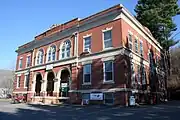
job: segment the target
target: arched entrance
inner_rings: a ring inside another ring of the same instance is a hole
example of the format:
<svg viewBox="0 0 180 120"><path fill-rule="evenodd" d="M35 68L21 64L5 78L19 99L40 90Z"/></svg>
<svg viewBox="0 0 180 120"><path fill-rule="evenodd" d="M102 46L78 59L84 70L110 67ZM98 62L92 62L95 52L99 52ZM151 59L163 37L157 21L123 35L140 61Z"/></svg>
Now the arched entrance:
<svg viewBox="0 0 180 120"><path fill-rule="evenodd" d="M39 96L40 96L41 87L41 83L42 77L40 73L36 75L36 83L35 90L36 94L34 95Z"/></svg>
<svg viewBox="0 0 180 120"><path fill-rule="evenodd" d="M70 73L68 69L63 69L61 72L60 80L61 78L60 84L60 88L59 97L69 97L68 90L69 92L69 88L70 82L69 84L70 77Z"/></svg>
<svg viewBox="0 0 180 120"><path fill-rule="evenodd" d="M53 96L54 86L54 80L55 76L53 72L49 72L47 76L47 96Z"/></svg>

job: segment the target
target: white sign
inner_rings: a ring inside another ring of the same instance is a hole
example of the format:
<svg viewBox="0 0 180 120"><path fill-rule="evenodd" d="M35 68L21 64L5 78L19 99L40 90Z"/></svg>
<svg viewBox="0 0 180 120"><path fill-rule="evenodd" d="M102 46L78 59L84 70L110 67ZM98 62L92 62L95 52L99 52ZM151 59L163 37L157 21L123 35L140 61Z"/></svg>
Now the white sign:
<svg viewBox="0 0 180 120"><path fill-rule="evenodd" d="M103 93L91 93L90 96L90 100L103 100Z"/></svg>
<svg viewBox="0 0 180 120"><path fill-rule="evenodd" d="M53 64L49 64L51 65L46 65L46 70L52 70L53 68Z"/></svg>
<svg viewBox="0 0 180 120"><path fill-rule="evenodd" d="M68 86L67 83L61 83L61 87L67 87Z"/></svg>

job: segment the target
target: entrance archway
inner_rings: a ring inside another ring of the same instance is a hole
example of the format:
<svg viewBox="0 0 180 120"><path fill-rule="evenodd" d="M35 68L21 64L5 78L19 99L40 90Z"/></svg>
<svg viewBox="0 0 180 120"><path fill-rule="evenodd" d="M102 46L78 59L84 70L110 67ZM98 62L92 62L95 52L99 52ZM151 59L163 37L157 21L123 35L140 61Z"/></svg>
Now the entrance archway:
<svg viewBox="0 0 180 120"><path fill-rule="evenodd" d="M36 83L35 90L36 94L34 95L39 96L40 96L41 86L41 82L42 78L41 74L37 74L36 77Z"/></svg>
<svg viewBox="0 0 180 120"><path fill-rule="evenodd" d="M60 80L61 78L60 84L60 88L61 88L59 93L59 97L69 97L69 92L68 94L69 90L69 87L70 83L69 84L70 77L70 73L68 69L65 69L61 71L61 73Z"/></svg>
<svg viewBox="0 0 180 120"><path fill-rule="evenodd" d="M54 79L55 77L53 72L49 72L47 76L47 96L53 96L54 86Z"/></svg>

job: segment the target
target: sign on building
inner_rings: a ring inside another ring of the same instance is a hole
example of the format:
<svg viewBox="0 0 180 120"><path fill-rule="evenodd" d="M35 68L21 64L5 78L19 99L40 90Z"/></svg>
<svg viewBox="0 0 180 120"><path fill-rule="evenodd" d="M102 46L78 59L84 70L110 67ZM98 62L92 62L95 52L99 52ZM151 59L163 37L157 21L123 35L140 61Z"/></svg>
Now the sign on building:
<svg viewBox="0 0 180 120"><path fill-rule="evenodd" d="M91 93L90 96L90 100L103 100L103 93Z"/></svg>

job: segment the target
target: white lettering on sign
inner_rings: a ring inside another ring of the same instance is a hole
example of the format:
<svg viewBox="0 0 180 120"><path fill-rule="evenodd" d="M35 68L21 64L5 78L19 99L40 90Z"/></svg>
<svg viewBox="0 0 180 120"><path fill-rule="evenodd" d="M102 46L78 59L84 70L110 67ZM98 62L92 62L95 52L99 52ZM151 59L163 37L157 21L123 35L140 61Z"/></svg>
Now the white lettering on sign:
<svg viewBox="0 0 180 120"><path fill-rule="evenodd" d="M67 83L61 83L61 87L67 87L68 86Z"/></svg>
<svg viewBox="0 0 180 120"><path fill-rule="evenodd" d="M90 100L103 100L103 93L91 93L90 96Z"/></svg>

